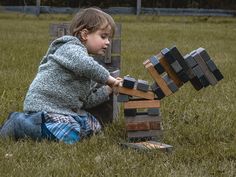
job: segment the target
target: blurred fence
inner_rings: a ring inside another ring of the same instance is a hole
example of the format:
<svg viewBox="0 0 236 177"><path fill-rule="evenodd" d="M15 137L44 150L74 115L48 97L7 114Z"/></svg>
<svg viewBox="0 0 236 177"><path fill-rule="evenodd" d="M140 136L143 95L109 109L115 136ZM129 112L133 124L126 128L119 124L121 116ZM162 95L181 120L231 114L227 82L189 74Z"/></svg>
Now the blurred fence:
<svg viewBox="0 0 236 177"><path fill-rule="evenodd" d="M163 16L161 15L169 15L190 16L230 16L228 17L236 16L236 10L232 10L212 9L205 9L185 8L141 8L140 13L141 14L150 14ZM46 13L51 14L63 13L65 14L78 12L80 8L60 7L40 6L40 10L35 6L0 6L0 11L9 11L26 13L33 14L39 14L37 13L44 14ZM103 9L103 10L111 14L136 14L137 9L134 7L109 7L111 8Z"/></svg>

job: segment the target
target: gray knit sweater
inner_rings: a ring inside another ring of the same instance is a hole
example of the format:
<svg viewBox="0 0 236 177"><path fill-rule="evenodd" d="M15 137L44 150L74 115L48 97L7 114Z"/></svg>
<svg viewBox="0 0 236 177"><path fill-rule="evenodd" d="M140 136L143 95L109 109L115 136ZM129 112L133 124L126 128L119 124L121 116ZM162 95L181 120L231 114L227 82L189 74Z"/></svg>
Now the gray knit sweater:
<svg viewBox="0 0 236 177"><path fill-rule="evenodd" d="M109 99L109 91L103 86L95 90L94 87L95 83L105 84L107 81L110 74L105 68L97 63L93 58L89 56L85 47L78 38L71 36L63 36L63 37L56 39L50 46L46 54L43 58L40 64L37 75L31 84L25 98L24 105L24 111L43 111L55 113L75 115L79 112L84 109L93 107ZM78 111L76 114L75 110Z"/></svg>

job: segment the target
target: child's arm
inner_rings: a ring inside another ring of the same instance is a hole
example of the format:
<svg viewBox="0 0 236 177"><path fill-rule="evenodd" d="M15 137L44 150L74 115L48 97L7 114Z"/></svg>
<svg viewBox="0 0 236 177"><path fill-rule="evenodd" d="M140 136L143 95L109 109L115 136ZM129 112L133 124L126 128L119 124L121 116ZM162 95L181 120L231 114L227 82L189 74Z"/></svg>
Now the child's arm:
<svg viewBox="0 0 236 177"><path fill-rule="evenodd" d="M107 85L103 86L99 88L94 92L93 92L88 96L84 102L84 108L89 108L94 107L104 102L109 100L109 96L115 89L115 88L119 86L122 80L121 78L115 78L111 76L109 76L107 81Z"/></svg>

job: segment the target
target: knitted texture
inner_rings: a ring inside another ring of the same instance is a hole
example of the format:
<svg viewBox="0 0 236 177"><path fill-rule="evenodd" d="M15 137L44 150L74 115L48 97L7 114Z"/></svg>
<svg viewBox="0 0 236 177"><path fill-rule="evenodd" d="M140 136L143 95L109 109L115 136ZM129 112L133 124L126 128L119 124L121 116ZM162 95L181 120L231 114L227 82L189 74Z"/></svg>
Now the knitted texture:
<svg viewBox="0 0 236 177"><path fill-rule="evenodd" d="M77 37L69 36L64 36L52 42L46 54L43 58L40 64L37 75L31 84L25 98L24 105L24 111L34 111L36 112L43 111L62 114L73 115L77 115L78 111L96 106L108 100L109 98L109 91L103 86L95 90L93 86L97 83L104 84L106 83L110 74L105 68L97 63L93 58L89 56L87 50Z"/></svg>

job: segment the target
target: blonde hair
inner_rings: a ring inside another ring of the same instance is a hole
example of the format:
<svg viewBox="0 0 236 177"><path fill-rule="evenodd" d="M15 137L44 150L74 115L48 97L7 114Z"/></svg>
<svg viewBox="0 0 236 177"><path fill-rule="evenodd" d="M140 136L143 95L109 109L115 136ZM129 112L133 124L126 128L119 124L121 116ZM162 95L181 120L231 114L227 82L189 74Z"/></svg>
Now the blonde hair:
<svg viewBox="0 0 236 177"><path fill-rule="evenodd" d="M74 17L72 20L70 27L70 33L73 37L74 36L81 38L81 34L79 33L84 29L86 29L90 32L88 33L92 33L100 29L105 29L110 26L111 28L111 37L113 37L115 32L115 23L112 17L108 14L97 8L91 7L92 8L88 8L80 10Z"/></svg>

